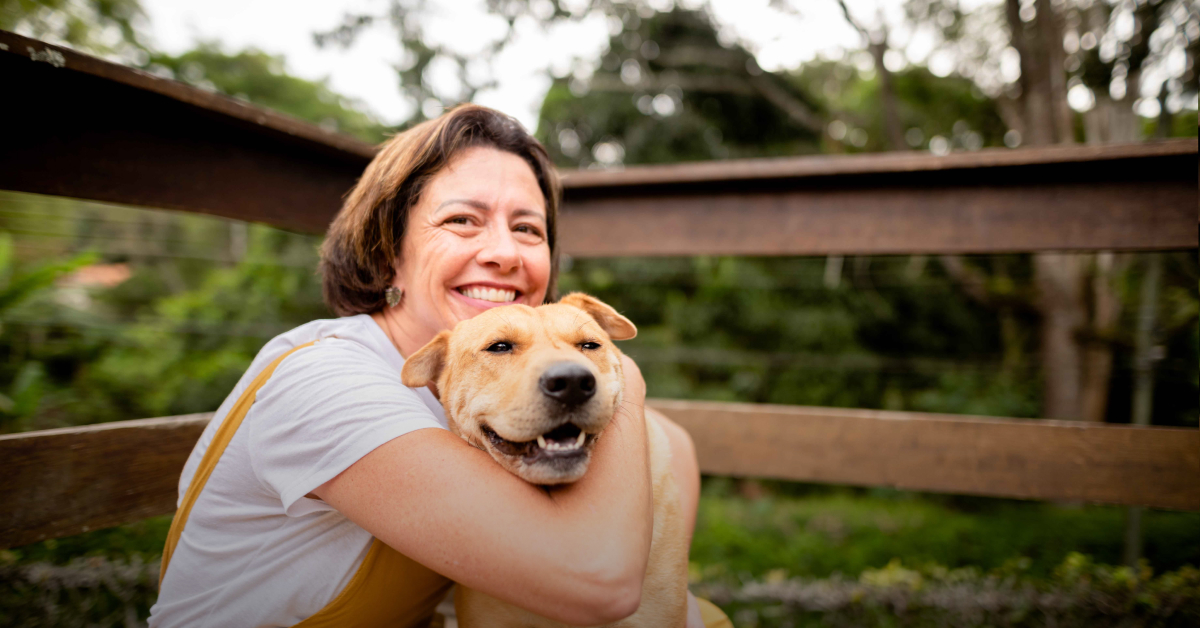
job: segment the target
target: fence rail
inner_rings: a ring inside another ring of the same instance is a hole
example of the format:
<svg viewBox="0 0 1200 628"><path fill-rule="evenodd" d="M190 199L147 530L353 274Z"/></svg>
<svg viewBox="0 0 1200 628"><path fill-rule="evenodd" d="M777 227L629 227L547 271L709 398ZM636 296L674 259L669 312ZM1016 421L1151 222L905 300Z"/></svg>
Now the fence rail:
<svg viewBox="0 0 1200 628"><path fill-rule="evenodd" d="M1046 250L1195 249L1199 217L1197 141L1174 140L1135 145L1053 147L1018 150L990 150L939 157L906 153L833 157L825 156L692 164L566 173L560 237L564 252L573 256L878 254L934 252L975 253ZM3 119L21 121L8 127L0 160L0 188L202 213L262 222L302 232L322 233L375 150L371 145L242 102L0 30L0 70L10 91L26 97L0 99Z"/></svg>
<svg viewBox="0 0 1200 628"><path fill-rule="evenodd" d="M652 399L647 403L687 428L695 440L702 473L1030 499L1143 505L1184 510L1200 509L1200 430L1133 427L1072 422L986 418L898 412ZM196 414L0 436L0 455L6 482L0 485L0 548L11 547L174 512L180 471L212 414Z"/></svg>
<svg viewBox="0 0 1200 628"><path fill-rule="evenodd" d="M1122 146L1058 147L936 156L907 154L756 160L566 173L560 236L565 253L577 256L735 254L746 255L862 254L1197 248L1199 164L1195 139ZM375 147L244 103L0 30L0 72L11 97L0 99L0 114L9 122L0 159L0 189L212 214L307 232L322 232L370 158ZM688 428L696 441L703 472L1046 500L1066 500L1200 510L1200 430L1155 428L820 408L655 400L650 403ZM180 468L211 415L193 415L1 436L0 547L10 547L173 511Z"/></svg>

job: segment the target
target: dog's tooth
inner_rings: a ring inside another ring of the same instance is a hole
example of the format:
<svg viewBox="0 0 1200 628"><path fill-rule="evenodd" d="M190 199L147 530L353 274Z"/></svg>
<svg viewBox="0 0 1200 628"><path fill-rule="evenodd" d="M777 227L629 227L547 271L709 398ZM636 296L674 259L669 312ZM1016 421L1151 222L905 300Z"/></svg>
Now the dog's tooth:
<svg viewBox="0 0 1200 628"><path fill-rule="evenodd" d="M586 438L586 432L581 431L575 442L574 446L577 448L583 445Z"/></svg>
<svg viewBox="0 0 1200 628"><path fill-rule="evenodd" d="M540 448L547 449L547 442L544 437L544 436L539 435L537 438L537 442Z"/></svg>

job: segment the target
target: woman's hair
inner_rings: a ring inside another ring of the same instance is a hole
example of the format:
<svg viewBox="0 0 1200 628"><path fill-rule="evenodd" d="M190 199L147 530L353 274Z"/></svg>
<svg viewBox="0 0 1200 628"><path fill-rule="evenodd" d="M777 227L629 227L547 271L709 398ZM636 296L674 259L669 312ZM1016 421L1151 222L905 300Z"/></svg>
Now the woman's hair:
<svg viewBox="0 0 1200 628"><path fill-rule="evenodd" d="M558 267L556 223L561 188L557 175L544 147L523 129L514 118L485 107L465 103L452 109L438 118L424 122L395 136L384 144L349 195L330 226L319 253L325 303L339 316L378 312L385 306L385 291L395 277L393 264L400 254L410 209L416 204L426 183L467 148L490 147L522 157L532 169L545 200L547 237L551 258L551 271L546 296L547 302L555 298Z"/></svg>

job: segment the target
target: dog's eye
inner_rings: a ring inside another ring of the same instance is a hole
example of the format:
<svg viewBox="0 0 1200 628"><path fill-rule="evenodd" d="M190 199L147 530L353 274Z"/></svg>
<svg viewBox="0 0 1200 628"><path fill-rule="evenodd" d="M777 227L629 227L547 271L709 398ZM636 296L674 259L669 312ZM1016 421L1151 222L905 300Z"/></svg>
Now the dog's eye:
<svg viewBox="0 0 1200 628"><path fill-rule="evenodd" d="M601 345L596 342L589 341L579 344L580 348L586 350L594 350L599 349Z"/></svg>
<svg viewBox="0 0 1200 628"><path fill-rule="evenodd" d="M485 350L489 352L498 353L508 352L512 351L513 347L511 343L503 341L496 342L488 346Z"/></svg>

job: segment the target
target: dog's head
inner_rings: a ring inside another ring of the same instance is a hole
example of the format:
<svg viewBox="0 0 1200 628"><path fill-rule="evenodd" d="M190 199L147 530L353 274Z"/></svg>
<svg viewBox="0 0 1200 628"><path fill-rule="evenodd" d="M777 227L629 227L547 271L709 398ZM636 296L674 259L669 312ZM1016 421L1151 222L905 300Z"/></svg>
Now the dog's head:
<svg viewBox="0 0 1200 628"><path fill-rule="evenodd" d="M623 381L620 354L612 342L636 336L636 326L609 306L588 295L576 293L565 297L558 303L534 308L522 305L493 308L460 323L450 332L443 332L406 360L402 374L403 384L412 387L435 385L453 432L475 446L486 451L505 468L532 484L547 485L573 482L585 474L596 439L614 415L622 401Z"/></svg>

